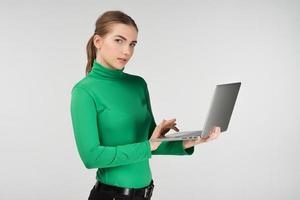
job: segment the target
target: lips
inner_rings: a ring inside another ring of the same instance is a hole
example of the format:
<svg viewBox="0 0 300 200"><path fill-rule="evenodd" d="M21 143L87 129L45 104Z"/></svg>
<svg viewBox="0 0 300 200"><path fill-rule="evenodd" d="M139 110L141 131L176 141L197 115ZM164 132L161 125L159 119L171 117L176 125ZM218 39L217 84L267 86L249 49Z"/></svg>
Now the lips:
<svg viewBox="0 0 300 200"><path fill-rule="evenodd" d="M119 58L117 59L125 62L128 60L124 58Z"/></svg>

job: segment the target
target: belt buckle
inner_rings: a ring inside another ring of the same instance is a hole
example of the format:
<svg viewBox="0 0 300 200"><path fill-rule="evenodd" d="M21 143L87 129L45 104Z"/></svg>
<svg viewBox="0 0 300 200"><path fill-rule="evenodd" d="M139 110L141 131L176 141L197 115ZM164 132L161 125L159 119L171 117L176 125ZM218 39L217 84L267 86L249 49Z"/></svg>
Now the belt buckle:
<svg viewBox="0 0 300 200"><path fill-rule="evenodd" d="M144 197L145 198L149 197L147 196L148 190L148 188L146 188L144 194L143 198Z"/></svg>
<svg viewBox="0 0 300 200"><path fill-rule="evenodd" d="M130 193L131 193L129 188L125 188L123 191L123 194L126 195L130 195Z"/></svg>
<svg viewBox="0 0 300 200"><path fill-rule="evenodd" d="M152 191L153 187L151 184L149 187L145 188L144 198L147 198L151 196L152 195Z"/></svg>

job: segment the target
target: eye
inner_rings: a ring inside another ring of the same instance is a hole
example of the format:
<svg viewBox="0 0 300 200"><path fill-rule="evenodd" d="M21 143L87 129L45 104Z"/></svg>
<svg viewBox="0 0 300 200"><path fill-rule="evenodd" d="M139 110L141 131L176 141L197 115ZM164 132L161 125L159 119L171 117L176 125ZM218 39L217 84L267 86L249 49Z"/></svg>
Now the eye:
<svg viewBox="0 0 300 200"><path fill-rule="evenodd" d="M137 44L133 43L132 42L131 47L135 47L136 45Z"/></svg>
<svg viewBox="0 0 300 200"><path fill-rule="evenodd" d="M114 40L118 43L122 43L122 40L120 39L116 39Z"/></svg>

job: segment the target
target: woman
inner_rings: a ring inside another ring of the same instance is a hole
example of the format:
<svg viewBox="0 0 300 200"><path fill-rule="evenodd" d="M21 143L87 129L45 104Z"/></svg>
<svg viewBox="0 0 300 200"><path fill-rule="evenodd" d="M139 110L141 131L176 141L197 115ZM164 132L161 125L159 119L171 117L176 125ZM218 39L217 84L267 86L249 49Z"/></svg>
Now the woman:
<svg viewBox="0 0 300 200"><path fill-rule="evenodd" d="M157 127L151 110L150 100L146 82L142 77L125 73L124 67L132 57L137 40L138 29L133 19L121 11L107 11L97 19L95 32L87 44L87 54L88 60L86 68L86 77L75 84L72 90L71 107L71 115L76 144L81 158L86 168L91 169L97 169L96 178L96 183L90 192L89 200L104 199L150 199L154 185L149 164L149 160L152 155L191 155L194 150L194 146L218 137L220 131L217 127L208 138L188 141L154 142L149 140L165 134L171 129L179 131L175 124L176 119L163 120Z"/></svg>

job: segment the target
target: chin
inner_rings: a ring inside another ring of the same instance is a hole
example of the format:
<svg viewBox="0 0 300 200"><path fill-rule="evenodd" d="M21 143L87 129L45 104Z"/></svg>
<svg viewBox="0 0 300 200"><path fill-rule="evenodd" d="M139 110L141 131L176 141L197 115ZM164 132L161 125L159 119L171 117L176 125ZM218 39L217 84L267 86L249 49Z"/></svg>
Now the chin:
<svg viewBox="0 0 300 200"><path fill-rule="evenodd" d="M119 70L125 67L125 65L123 64L118 64L114 65L115 70L116 69L120 69Z"/></svg>
<svg viewBox="0 0 300 200"><path fill-rule="evenodd" d="M118 66L113 66L114 69L122 70L120 69L124 68L124 66L116 65Z"/></svg>

